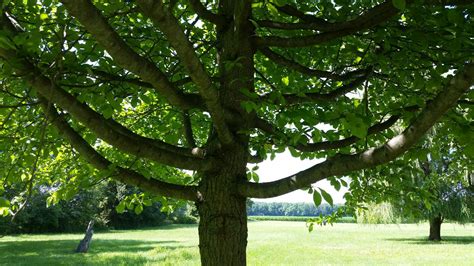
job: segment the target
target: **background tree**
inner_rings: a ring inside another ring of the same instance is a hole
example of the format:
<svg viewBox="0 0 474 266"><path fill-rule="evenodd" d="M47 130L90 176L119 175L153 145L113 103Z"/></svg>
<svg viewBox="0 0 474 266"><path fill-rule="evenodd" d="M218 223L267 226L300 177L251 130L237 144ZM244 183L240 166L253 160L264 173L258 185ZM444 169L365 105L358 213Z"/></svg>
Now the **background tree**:
<svg viewBox="0 0 474 266"><path fill-rule="evenodd" d="M298 203L276 202L252 202L252 204L248 204L247 209L247 214L254 216L310 216L329 215L335 212L340 208L344 205L335 205L331 206L328 204L323 204L316 206L311 203Z"/></svg>
<svg viewBox="0 0 474 266"><path fill-rule="evenodd" d="M411 147L453 106L472 115L471 109L458 105L459 101L473 103L470 88L474 82L474 65L468 62L472 59L472 1L372 1L364 0L315 2L228 0L202 2L194 0L161 1L143 0L130 1L48 0L40 3L33 1L2 1L0 52L2 63L1 153L2 187L19 187L27 199L35 183L60 181L60 186L74 188L108 177L136 186L150 193L196 202L200 218L199 231L201 260L204 265L242 265L246 263L245 253L247 240L246 197L267 198L310 187L315 182L328 177L335 187L341 186L341 176L388 163L401 155ZM247 180L247 165L288 149L298 158L327 158L324 162L280 180L266 183ZM11 212L11 200L2 198L2 212ZM316 197L331 198L320 189L310 189ZM194 171L192 178L179 174L176 168ZM69 164L57 160L64 152ZM57 161L56 168L49 168L50 161Z"/></svg>
<svg viewBox="0 0 474 266"><path fill-rule="evenodd" d="M156 226L168 223L197 223L197 214L192 206L183 201L168 200L142 192L134 186L130 186L110 180L102 182L92 187L83 188L64 200L54 203L58 186L50 187L45 186L35 187L31 197L25 202L22 210L14 212L14 216L0 217L0 235L24 233L47 233L84 232L90 220L94 220L94 230L115 229L130 229ZM19 194L12 190L5 192L3 196L18 202L20 198Z"/></svg>
<svg viewBox="0 0 474 266"><path fill-rule="evenodd" d="M371 201L387 201L385 205L392 209L387 212L392 215L391 222L407 220L412 221L428 221L430 226L428 240L441 240L441 224L446 220L461 223L471 222L474 218L474 187L471 180L473 169L473 156L466 148L461 146L450 132L454 127L450 121L453 117L451 112L451 117L447 118L443 127L436 127L431 134L424 138L422 144L408 154L410 161L394 163L392 169L384 171L366 171L366 182L378 192L369 192ZM387 180L398 180L399 186L394 182L388 183ZM366 216L374 211L368 210Z"/></svg>

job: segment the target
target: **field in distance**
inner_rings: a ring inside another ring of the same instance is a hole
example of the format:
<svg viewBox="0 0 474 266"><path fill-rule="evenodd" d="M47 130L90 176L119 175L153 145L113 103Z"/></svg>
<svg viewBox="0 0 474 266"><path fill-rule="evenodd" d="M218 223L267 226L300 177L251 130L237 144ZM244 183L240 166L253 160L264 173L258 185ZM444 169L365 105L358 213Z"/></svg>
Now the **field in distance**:
<svg viewBox="0 0 474 266"><path fill-rule="evenodd" d="M428 224L377 225L337 224L333 226L316 227L312 233L308 233L304 222L278 221L250 221L249 226L248 265L358 265L471 265L474 260L474 224L463 225L449 224L442 224L442 234L445 240L438 243L425 242L428 232ZM0 264L5 265L180 265L199 265L197 225L171 225L149 229L101 232L95 234L88 254L76 254L72 252L83 235L78 234L34 235L7 236L0 239Z"/></svg>

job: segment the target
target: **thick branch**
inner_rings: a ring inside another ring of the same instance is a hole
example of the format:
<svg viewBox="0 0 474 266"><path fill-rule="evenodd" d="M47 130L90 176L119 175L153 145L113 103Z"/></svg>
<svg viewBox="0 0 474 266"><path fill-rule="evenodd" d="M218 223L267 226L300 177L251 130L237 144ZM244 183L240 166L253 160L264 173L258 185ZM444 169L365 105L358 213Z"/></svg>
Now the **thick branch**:
<svg viewBox="0 0 474 266"><path fill-rule="evenodd" d="M392 5L392 0L388 0L372 8L352 20L333 23L328 22L323 19L306 14L289 5L277 8L282 12L300 19L305 23L292 24L267 21L260 21L260 25L282 29L309 29L321 31L323 33L298 37L290 37L290 38L271 36L261 37L256 37L256 42L259 47L269 47L273 46L280 47L300 47L317 45L328 42L335 39L377 26L389 20L401 11ZM426 5L463 5L472 4L472 1L466 0L453 1L433 0L424 1ZM407 0L407 5L414 1Z"/></svg>
<svg viewBox="0 0 474 266"><path fill-rule="evenodd" d="M382 146L377 148L373 148L361 153L350 155L339 155L329 158L325 161L296 174L273 182L261 183L251 183L249 182L241 184L238 189L241 195L248 197L261 198L275 197L308 186L313 183L331 176L339 176L349 174L350 172L373 167L392 161L401 155L416 143L437 121L447 110L457 103L458 99L474 84L474 64L467 64L463 70L458 73L432 101L428 103L424 109L404 131L399 135L391 139Z"/></svg>
<svg viewBox="0 0 474 266"><path fill-rule="evenodd" d="M105 81L112 81L123 82L145 88L154 88L152 84L145 82L138 78L123 77L118 75L114 74L101 70L93 68L91 70L94 75ZM195 94L183 93L184 98L185 97L194 103L200 108L204 108L202 101L202 99L199 95ZM172 82L173 86L178 87L182 86L193 81L190 79L192 78L186 77Z"/></svg>
<svg viewBox="0 0 474 266"><path fill-rule="evenodd" d="M331 23L326 22L326 21L321 19L321 23L308 22L288 23L269 20L260 20L256 22L259 27L263 27L276 29L287 30L322 30L328 27Z"/></svg>
<svg viewBox="0 0 474 266"><path fill-rule="evenodd" d="M157 66L152 62L136 53L114 30L108 23L99 10L94 6L90 0L63 0L62 2L70 13L78 19L81 23L107 51L114 59L117 64L129 70L142 78L145 82L149 83L155 88L172 104L180 107L184 109L189 109L200 105L199 103L187 98L181 91L177 90L167 78L165 74L159 70Z"/></svg>
<svg viewBox="0 0 474 266"><path fill-rule="evenodd" d="M193 148L196 147L196 143L194 137L191 121L189 114L186 110L182 115L183 117L183 129L186 141L189 147Z"/></svg>
<svg viewBox="0 0 474 266"><path fill-rule="evenodd" d="M292 6L287 4L288 5L279 6L277 5L276 7L279 11L288 15L291 16L295 17L307 23L309 22L312 23L316 23L321 25L330 24L332 24L323 19L316 17L312 15L305 14L305 13Z"/></svg>
<svg viewBox="0 0 474 266"><path fill-rule="evenodd" d="M314 143L309 143L304 145L302 144L295 146L295 150L296 149L303 152L313 152L325 150L329 150L342 148L353 144L360 140L360 137L352 136L347 138L339 140L331 141L325 141ZM401 115L394 115L385 121L374 125L369 128L367 132L367 136L369 136L385 130L389 128L396 123L399 119Z"/></svg>
<svg viewBox="0 0 474 266"><path fill-rule="evenodd" d="M315 77L324 78L328 78L333 80L342 81L357 77L365 74L368 70L358 70L350 72L343 74L336 74L332 72L328 71L312 69L305 66L295 61L288 59L283 56L279 54L274 52L269 48L262 47L258 50L267 57L276 63L294 70L306 75Z"/></svg>
<svg viewBox="0 0 474 266"><path fill-rule="evenodd" d="M165 7L162 1L144 0L137 0L138 5L141 7L143 13L152 20L155 25L166 35L169 42L173 46L192 79L196 84L203 99L210 113L216 128L219 137L224 144L229 144L233 142L233 137L226 124L224 112L219 100L219 96L217 90L212 82L210 77L195 52L193 46L184 33L177 20Z"/></svg>
<svg viewBox="0 0 474 266"><path fill-rule="evenodd" d="M93 110L85 104L80 102L73 96L45 76L29 62L17 55L16 51L0 48L0 57L4 58L16 70L18 74L24 77L25 81L50 102L57 104L62 108L67 111L76 119L82 123L99 137L115 147L123 151L137 156L147 158L168 165L184 169L196 170L205 168L209 162L203 160L195 157L190 149L178 147L161 141L144 137L134 133L112 119L106 119L101 115Z"/></svg>
<svg viewBox="0 0 474 266"><path fill-rule="evenodd" d="M290 38L270 36L266 37L260 37L256 39L258 46L263 47L275 46L282 47L299 47L310 46L324 43L348 35L355 33L359 31L371 28L384 22L390 19L400 11L392 5L392 1L390 0L374 7L369 10L355 19L350 21L335 23L330 23L324 22L318 19L318 22L314 21L312 22L316 24L319 24L320 30L324 31L323 33L298 37L290 37ZM306 14L303 18L308 18Z"/></svg>
<svg viewBox="0 0 474 266"><path fill-rule="evenodd" d="M331 141L325 141L314 143L300 144L292 146L294 148L302 152L313 152L343 148L353 144L360 140L360 138L355 136L351 136L344 139L337 140ZM389 128L393 125L400 119L400 115L393 115L388 119L382 122L372 125L367 131L367 136L369 136L383 131ZM262 119L257 119L255 126L265 132L273 136L284 135L284 133L278 133L278 130L272 125L268 122ZM408 109L414 109L413 107Z"/></svg>
<svg viewBox="0 0 474 266"><path fill-rule="evenodd" d="M368 10L354 19L347 21L332 23L320 18L310 15L305 14L290 5L287 5L277 8L281 11L289 15L294 16L302 20L302 23L281 23L269 21L263 21L259 22L260 26L291 30L296 29L307 29L328 32L340 31L350 29L354 29L357 31L375 26L387 20L400 11L392 5L392 1L387 1Z"/></svg>
<svg viewBox="0 0 474 266"><path fill-rule="evenodd" d="M136 186L146 191L159 194L165 196L194 201L199 200L197 187L193 186L185 186L167 183L154 179L147 178L132 170L120 167L116 167L112 176L113 178L125 183ZM112 163L102 156L85 141L57 112L54 106L43 99L41 106L47 117L60 133L85 160L99 170L106 170L112 167Z"/></svg>
<svg viewBox="0 0 474 266"><path fill-rule="evenodd" d="M213 13L206 8L202 3L200 0L189 0L190 5L199 17L210 22L219 26L221 26L225 25L226 21L224 17Z"/></svg>

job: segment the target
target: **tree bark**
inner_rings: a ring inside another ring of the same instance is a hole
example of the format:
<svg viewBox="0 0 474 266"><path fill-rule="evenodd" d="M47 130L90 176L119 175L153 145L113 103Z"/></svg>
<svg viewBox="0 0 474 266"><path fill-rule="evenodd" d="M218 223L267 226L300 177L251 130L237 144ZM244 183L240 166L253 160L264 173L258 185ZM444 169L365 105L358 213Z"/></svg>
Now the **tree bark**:
<svg viewBox="0 0 474 266"><path fill-rule="evenodd" d="M88 250L92 239L93 233L93 228L94 222L91 220L89 223L84 237L80 242L77 248L76 249L76 253L86 253Z"/></svg>
<svg viewBox="0 0 474 266"><path fill-rule="evenodd" d="M440 241L441 239L441 233L440 233L442 221L443 220L441 215L437 215L439 216L432 217L429 222L430 224L430 230L429 237L428 239L432 241Z"/></svg>
<svg viewBox="0 0 474 266"><path fill-rule="evenodd" d="M221 135L208 142L207 150L210 156L214 157L217 161L211 169L198 172L201 179L198 190L201 194L202 199L197 204L200 217L199 230L199 242L201 261L201 265L246 265L247 227L246 198L238 193L237 184L241 183L246 181L246 170L248 151L249 136L239 132L250 128L253 115L246 112L241 106L241 102L247 100L246 96L241 93L242 88L254 92L254 63L253 58L255 51L252 41L254 34L254 28L250 20L252 1L248 0L235 1L231 0L221 0L219 4L219 12L229 19L228 24L217 26L218 52L218 58L220 82L219 98L225 110L238 114L240 118L236 122L228 123L232 134L233 143L224 142Z"/></svg>
<svg viewBox="0 0 474 266"><path fill-rule="evenodd" d="M246 157L242 148L237 157L235 152L231 152L223 159L222 168L212 172L203 173L200 188L202 195L202 201L197 203L200 218L199 229L199 244L201 260L201 265L246 265L247 227L246 198L238 195L235 184L235 182L240 182L246 178L245 167Z"/></svg>

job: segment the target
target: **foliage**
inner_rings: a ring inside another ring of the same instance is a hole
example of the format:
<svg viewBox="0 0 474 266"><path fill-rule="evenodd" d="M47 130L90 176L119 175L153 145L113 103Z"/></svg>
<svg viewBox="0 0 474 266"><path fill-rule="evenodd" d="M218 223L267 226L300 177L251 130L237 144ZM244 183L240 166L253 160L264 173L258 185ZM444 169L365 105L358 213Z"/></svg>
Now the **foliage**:
<svg viewBox="0 0 474 266"><path fill-rule="evenodd" d="M2 215L15 215L42 186L56 189L48 198L49 205L73 198L75 194L105 180L112 179L141 188L142 194L128 195L117 205L117 210L140 213L155 200L173 203L171 198L196 202L202 228L203 264L217 258L245 264L245 211L247 198L269 198L304 188L313 194L315 203L332 202L330 195L320 188L312 188L311 184L327 178L337 190L346 185L342 176L351 176L351 193L345 198L355 206L360 198L378 198L375 194L387 187L398 193L406 189L401 176L387 175L375 181L367 181L372 172L388 172L397 164L413 164L419 157L412 149L436 122L446 128L443 135L457 137L459 148L468 156L473 156L473 95L471 87L474 83L473 44L473 4L468 1L405 1L401 0L371 1L366 0L348 1L231 0L209 1L188 0L166 1L137 0L133 1L54 0L38 1L2 1L0 8L0 211ZM270 158L286 150L300 159L324 158L325 161L271 183L262 183L249 164ZM417 195L428 196L429 190L421 189ZM214 219L226 221L217 224Z"/></svg>
<svg viewBox="0 0 474 266"><path fill-rule="evenodd" d="M371 200L380 201L386 201L390 203L376 204L369 204L368 211L362 212L361 220L371 220L365 217L373 215L375 219L384 219L392 222L406 219L414 221L428 220L434 217L440 216L445 219L462 223L472 221L474 214L474 187L471 180L473 161L473 157L460 145L458 140L447 134L446 130L450 131L453 129L436 127L437 135L430 134L420 146L418 150L407 155L416 160L395 164L391 170L378 172L374 171L367 172L366 183L367 189L379 190L368 192L371 196ZM387 183L387 179L398 180L396 187L391 183Z"/></svg>
<svg viewBox="0 0 474 266"><path fill-rule="evenodd" d="M308 203L295 203L273 202L259 202L253 201L251 205L248 205L247 210L248 215L253 216L310 216L327 215L331 214L338 209L342 205L335 205L333 206L326 204L321 205L316 207L314 204Z"/></svg>
<svg viewBox="0 0 474 266"><path fill-rule="evenodd" d="M384 202L386 203L378 203L380 204L370 203L366 204L356 212L357 216L357 223L366 224L385 224L400 223L403 221L403 217L400 215L400 211L395 208L392 204Z"/></svg>
<svg viewBox="0 0 474 266"><path fill-rule="evenodd" d="M156 201L147 206L144 206L141 213L137 215L134 208L117 213L116 207L124 198L143 194L135 188L114 182L104 182L89 189L80 191L69 201L61 201L49 207L47 203L51 193L45 187L41 188L42 192L34 193L25 206L15 217L12 223L11 217L0 217L0 234L23 233L74 232L83 232L90 219L95 221L95 230L126 229L156 226L171 222L176 223L197 223L196 215L188 204L176 203L170 206L168 202L166 204Z"/></svg>

